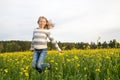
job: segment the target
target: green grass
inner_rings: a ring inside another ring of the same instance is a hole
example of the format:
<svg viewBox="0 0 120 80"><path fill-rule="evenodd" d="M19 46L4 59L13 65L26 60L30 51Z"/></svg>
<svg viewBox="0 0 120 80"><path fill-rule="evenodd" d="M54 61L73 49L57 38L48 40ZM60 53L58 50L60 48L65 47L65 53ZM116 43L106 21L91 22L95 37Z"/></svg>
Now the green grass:
<svg viewBox="0 0 120 80"><path fill-rule="evenodd" d="M22 52L6 53L0 54L0 80L120 80L120 49L102 49L98 50L73 50L63 51L63 53L59 53L56 51L49 51L47 55L45 60L46 62L50 62L52 65L52 69L50 70L46 70L41 74L39 74L36 70L32 68L31 64L32 60L32 57L33 53L31 52Z"/></svg>

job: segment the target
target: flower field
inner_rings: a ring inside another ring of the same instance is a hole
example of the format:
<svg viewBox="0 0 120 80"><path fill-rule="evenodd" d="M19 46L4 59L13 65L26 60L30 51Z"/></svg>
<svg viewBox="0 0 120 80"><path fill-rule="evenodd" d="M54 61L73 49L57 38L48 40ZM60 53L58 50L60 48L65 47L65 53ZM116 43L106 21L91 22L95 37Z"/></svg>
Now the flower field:
<svg viewBox="0 0 120 80"><path fill-rule="evenodd" d="M51 70L47 70L47 69L42 73L40 74L31 66L32 58L33 53L31 52L25 51L27 52L21 52L5 53L1 53L0 56L0 80L120 80L120 49L97 49L93 50L67 50L62 52L64 53L59 53L56 51L49 51L46 57L45 61L50 63L52 64L52 68Z"/></svg>

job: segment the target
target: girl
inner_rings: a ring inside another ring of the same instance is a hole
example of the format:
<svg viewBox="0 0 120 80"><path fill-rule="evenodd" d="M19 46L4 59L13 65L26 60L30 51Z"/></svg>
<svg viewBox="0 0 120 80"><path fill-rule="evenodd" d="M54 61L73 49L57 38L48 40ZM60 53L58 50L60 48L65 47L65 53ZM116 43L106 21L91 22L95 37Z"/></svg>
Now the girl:
<svg viewBox="0 0 120 80"><path fill-rule="evenodd" d="M49 29L55 26L50 22L43 16L41 16L40 18L39 16L38 22L37 22L39 26L39 27L34 30L33 32L33 36L31 46L31 51L35 50L34 51L32 65L40 74L46 67L49 69L51 68L51 64L47 63L43 63L45 57L47 53L47 39L48 37L51 42L52 42L59 52L61 52L61 50L58 45L57 43L52 36L51 37L50 30Z"/></svg>

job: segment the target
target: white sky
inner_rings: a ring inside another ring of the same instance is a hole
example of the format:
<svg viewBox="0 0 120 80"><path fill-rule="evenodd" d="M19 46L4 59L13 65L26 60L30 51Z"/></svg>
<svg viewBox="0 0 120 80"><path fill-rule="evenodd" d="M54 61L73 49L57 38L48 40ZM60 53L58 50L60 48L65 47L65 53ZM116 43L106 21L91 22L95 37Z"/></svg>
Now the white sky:
<svg viewBox="0 0 120 80"><path fill-rule="evenodd" d="M115 39L120 42L120 0L0 0L0 40L30 40L32 39L32 35L33 29L37 27L37 20L39 16L44 16L46 17L54 23L55 23L55 27L53 30L53 35L57 41L59 41L64 42L62 41L69 42L96 42L99 36L102 39L99 41L107 41Z"/></svg>

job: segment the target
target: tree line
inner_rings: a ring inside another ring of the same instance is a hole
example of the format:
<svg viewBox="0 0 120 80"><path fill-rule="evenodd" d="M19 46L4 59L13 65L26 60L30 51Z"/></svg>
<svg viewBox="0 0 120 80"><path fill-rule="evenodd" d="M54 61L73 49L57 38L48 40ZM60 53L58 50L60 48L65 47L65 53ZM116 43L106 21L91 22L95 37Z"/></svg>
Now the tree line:
<svg viewBox="0 0 120 80"><path fill-rule="evenodd" d="M66 50L77 49L96 49L111 48L120 48L120 43L115 39L109 41L108 42L104 41L103 43L99 42L95 43L95 42L88 43L82 42L58 42L58 44L62 50ZM30 50L31 42L32 41L23 41L15 40L17 41L11 40L13 41L0 41L0 51L1 53L5 52L9 52L22 51L26 51ZM55 49L53 45L49 42L48 43L48 50L52 50Z"/></svg>

